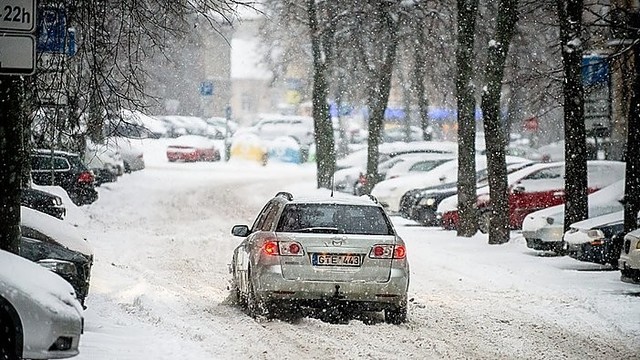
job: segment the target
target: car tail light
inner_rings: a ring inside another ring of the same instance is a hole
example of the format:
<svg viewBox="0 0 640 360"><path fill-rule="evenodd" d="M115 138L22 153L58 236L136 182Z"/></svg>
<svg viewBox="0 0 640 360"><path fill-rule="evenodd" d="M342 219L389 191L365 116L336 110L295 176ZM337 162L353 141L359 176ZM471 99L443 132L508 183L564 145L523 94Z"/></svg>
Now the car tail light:
<svg viewBox="0 0 640 360"><path fill-rule="evenodd" d="M358 181L358 183L364 186L365 185L369 182L368 181L365 174L361 173L360 173Z"/></svg>
<svg viewBox="0 0 640 360"><path fill-rule="evenodd" d="M406 256L406 248L402 245L379 244L381 245L374 245L369 254L369 258L384 259L404 259Z"/></svg>
<svg viewBox="0 0 640 360"><path fill-rule="evenodd" d="M267 255L279 255L278 243L275 241L266 241L263 247L264 251Z"/></svg>
<svg viewBox="0 0 640 360"><path fill-rule="evenodd" d="M264 251L267 255L297 256L303 256L303 250L301 244L297 242L291 241L278 241L270 240L266 241L263 247Z"/></svg>
<svg viewBox="0 0 640 360"><path fill-rule="evenodd" d="M287 256L302 256L303 252L301 244L297 242L292 242L283 241L279 242L279 249L280 255Z"/></svg>
<svg viewBox="0 0 640 360"><path fill-rule="evenodd" d="M92 183L95 181L95 177L94 176L91 172L87 171L80 173L77 180L78 183Z"/></svg>

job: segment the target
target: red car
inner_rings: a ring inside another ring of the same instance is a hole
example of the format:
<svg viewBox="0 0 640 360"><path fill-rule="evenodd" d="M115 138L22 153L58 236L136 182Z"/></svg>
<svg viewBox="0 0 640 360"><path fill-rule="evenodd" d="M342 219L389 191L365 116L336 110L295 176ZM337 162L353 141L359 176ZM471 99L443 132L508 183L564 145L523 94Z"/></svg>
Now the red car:
<svg viewBox="0 0 640 360"><path fill-rule="evenodd" d="M536 164L515 172L508 176L509 194L509 223L512 229L520 229L525 216L535 211L564 203L564 177L565 173L564 162ZM625 173L625 163L614 161L594 160L596 161L588 161L588 193L594 192L623 178ZM451 230L456 229L459 218L457 210L457 196L442 201L438 209L441 214L443 228ZM479 213L479 227L482 232L486 232L490 211L489 187L478 189L477 206Z"/></svg>
<svg viewBox="0 0 640 360"><path fill-rule="evenodd" d="M166 153L167 157L170 162L181 161L189 162L200 161L219 161L221 158L220 152L216 147L213 141L205 137L194 135L186 135L176 138L172 144L168 146Z"/></svg>

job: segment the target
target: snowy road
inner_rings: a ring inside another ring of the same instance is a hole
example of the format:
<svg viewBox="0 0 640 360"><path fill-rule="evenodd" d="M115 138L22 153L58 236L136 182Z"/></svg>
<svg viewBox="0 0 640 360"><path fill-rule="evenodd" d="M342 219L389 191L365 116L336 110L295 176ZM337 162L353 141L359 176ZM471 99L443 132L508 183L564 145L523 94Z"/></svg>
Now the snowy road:
<svg viewBox="0 0 640 360"><path fill-rule="evenodd" d="M586 359L640 359L640 287L621 283L618 272L602 271L601 267L564 258L542 257L529 251L516 234L511 244L489 247L483 235L470 239L456 238L454 233L414 226L394 218L397 228L407 243L411 272L409 323L398 326L385 324L376 316L343 324L330 324L317 319L305 318L295 324L277 320L258 322L248 317L229 300L227 267L234 248L241 240L228 234L232 225L251 222L264 203L278 191L288 190L298 194L314 191L314 168L277 165L263 167L234 164L170 164L147 154L148 169L121 178L117 183L102 186L98 203L70 212L69 219L85 230L96 252L96 257L79 359L331 359L335 358L400 359Z"/></svg>

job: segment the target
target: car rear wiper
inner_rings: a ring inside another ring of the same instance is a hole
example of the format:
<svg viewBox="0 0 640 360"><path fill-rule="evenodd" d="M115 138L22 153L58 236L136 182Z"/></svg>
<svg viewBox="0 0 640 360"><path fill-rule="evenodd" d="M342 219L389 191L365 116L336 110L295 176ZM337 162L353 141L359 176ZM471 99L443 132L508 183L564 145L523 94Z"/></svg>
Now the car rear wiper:
<svg viewBox="0 0 640 360"><path fill-rule="evenodd" d="M309 227L307 228L303 228L292 230L292 232L311 233L344 233L344 231L339 229L335 227Z"/></svg>

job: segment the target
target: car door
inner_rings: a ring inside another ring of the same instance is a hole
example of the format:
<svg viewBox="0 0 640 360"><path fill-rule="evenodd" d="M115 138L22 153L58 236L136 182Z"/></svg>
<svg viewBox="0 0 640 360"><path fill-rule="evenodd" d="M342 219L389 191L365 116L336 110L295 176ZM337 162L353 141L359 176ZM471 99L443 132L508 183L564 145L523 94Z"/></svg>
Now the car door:
<svg viewBox="0 0 640 360"><path fill-rule="evenodd" d="M530 174L516 183L511 189L509 198L510 212L510 225L515 228L520 228L526 215L532 212L552 206L564 203L565 199L564 186L564 166L559 165L552 167L544 168L536 171Z"/></svg>
<svg viewBox="0 0 640 360"><path fill-rule="evenodd" d="M248 293L248 272L252 259L256 257L260 250L257 237L264 227L269 213L276 205L274 201L269 201L263 208L256 218L250 230L250 233L235 250L234 266L238 288L244 293Z"/></svg>

